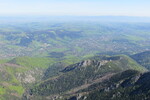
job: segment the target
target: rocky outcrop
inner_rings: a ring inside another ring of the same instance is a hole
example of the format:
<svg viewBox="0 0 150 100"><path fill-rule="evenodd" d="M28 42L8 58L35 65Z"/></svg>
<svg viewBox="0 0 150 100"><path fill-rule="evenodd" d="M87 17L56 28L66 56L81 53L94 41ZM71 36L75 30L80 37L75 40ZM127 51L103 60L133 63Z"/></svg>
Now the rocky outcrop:
<svg viewBox="0 0 150 100"><path fill-rule="evenodd" d="M60 72L67 72L73 70L77 68L90 66L94 66L98 68L99 68L109 62L111 61L105 60L99 60L101 61L97 60L93 60L87 59L89 60L85 60L81 62L68 66Z"/></svg>

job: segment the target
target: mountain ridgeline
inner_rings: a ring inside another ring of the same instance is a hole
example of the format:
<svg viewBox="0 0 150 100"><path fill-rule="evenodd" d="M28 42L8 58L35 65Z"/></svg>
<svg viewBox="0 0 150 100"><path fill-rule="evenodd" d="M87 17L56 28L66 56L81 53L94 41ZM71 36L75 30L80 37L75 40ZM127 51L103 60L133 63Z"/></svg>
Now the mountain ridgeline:
<svg viewBox="0 0 150 100"><path fill-rule="evenodd" d="M150 89L149 84L150 76L150 72L148 72L149 68L149 51L144 52L136 54L131 56L123 55L115 55L111 56L107 55L97 55L83 59L83 60L79 61L72 59L68 61L65 59L60 62L59 60L54 60L57 58L43 57L17 57L9 60L0 60L0 95L2 100L111 100L121 100L119 99L126 100L149 100L150 98L149 93Z"/></svg>
<svg viewBox="0 0 150 100"><path fill-rule="evenodd" d="M102 83L106 81L108 81L108 84L111 78L118 73L120 73L127 70L136 70L135 72L141 73L146 71L148 70L137 63L132 59L129 57L125 55L119 55L115 56L97 56L90 58L86 60L81 61L81 62L70 65L59 71L59 74L54 77L48 77L44 80L41 82L35 85L30 89L27 90L24 94L23 98L26 100L40 100L44 99L44 100L48 99L50 100L54 99L59 100L65 100L66 98L70 98L71 96L76 95L84 94L84 92L82 93L81 91L85 90L96 84L101 84L106 85ZM130 77L130 74L127 73L127 76L125 75L126 78ZM124 80L125 78L124 79L120 78L121 79L116 81ZM90 91L86 91L86 93L91 93ZM87 99L90 100L96 100L94 99ZM70 100L74 100L74 99L70 99ZM75 100L79 100L77 99L75 99ZM46 75L49 76L51 75Z"/></svg>

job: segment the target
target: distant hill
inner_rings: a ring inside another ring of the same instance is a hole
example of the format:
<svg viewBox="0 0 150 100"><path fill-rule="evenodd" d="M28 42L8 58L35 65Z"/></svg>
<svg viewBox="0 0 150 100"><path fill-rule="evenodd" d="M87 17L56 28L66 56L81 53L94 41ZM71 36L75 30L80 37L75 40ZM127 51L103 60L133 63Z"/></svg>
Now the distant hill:
<svg viewBox="0 0 150 100"><path fill-rule="evenodd" d="M87 60L68 66L62 70L61 71L59 76L54 77L47 79L44 81L40 83L39 83L32 88L27 91L24 95L25 99L33 99L37 100L44 99L48 98L51 99L55 98L56 96L58 97L62 95L70 95L80 90L88 87L92 85L93 84L109 79L110 77L116 73L130 69L137 70L141 72L147 71L146 70L146 69L138 64L133 60L127 56L123 55L119 55L121 56L110 56L112 57L107 56L101 57L97 56Z"/></svg>
<svg viewBox="0 0 150 100"><path fill-rule="evenodd" d="M146 68L150 70L150 51L144 51L146 52L139 53L131 56L133 59Z"/></svg>

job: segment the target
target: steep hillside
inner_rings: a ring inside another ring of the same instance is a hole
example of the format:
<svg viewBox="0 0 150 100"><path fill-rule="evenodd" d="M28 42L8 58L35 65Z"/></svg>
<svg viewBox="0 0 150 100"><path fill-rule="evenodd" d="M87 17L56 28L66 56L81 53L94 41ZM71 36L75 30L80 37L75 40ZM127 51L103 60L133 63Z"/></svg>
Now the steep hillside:
<svg viewBox="0 0 150 100"><path fill-rule="evenodd" d="M133 60L127 56L123 55L119 55L121 56L115 56L109 57L105 56L101 57L102 56L97 56L93 58L68 66L62 70L60 75L56 77L50 78L38 84L37 84L31 89L26 92L24 98L27 99L36 99L34 100L41 99L52 99L56 97L62 97L59 95L69 95L81 89L87 88L89 86L93 84L97 83L101 81L106 80L114 74L125 70L132 69L141 71L142 72L147 70L138 64Z"/></svg>
<svg viewBox="0 0 150 100"><path fill-rule="evenodd" d="M43 76L44 71L52 64L55 62L53 59L47 58L40 58L22 57L18 57L13 59L7 60L0 60L0 100L20 100L26 88L29 88L32 84L37 82L40 81Z"/></svg>
<svg viewBox="0 0 150 100"><path fill-rule="evenodd" d="M59 62L57 63L56 63L52 65L47 69L46 70L43 74L42 80L43 79L44 80L57 76L61 74L60 71L64 69L68 64L63 62Z"/></svg>
<svg viewBox="0 0 150 100"><path fill-rule="evenodd" d="M17 64L3 63L5 64L0 64L0 100L17 100L21 98L23 93L24 93L25 88L23 87L23 83L33 82L34 80L31 79L34 77L25 77L24 82L20 80L23 78L21 74L25 72L26 70L27 69L22 66L16 65Z"/></svg>
<svg viewBox="0 0 150 100"><path fill-rule="evenodd" d="M127 71L122 72L113 76L108 80L107 81L96 84L93 85L79 92L78 95L74 96L67 100L149 100L150 98L150 85L149 87L150 81L149 83L150 77L150 72L142 73L138 72L140 71L131 70L127 70Z"/></svg>
<svg viewBox="0 0 150 100"><path fill-rule="evenodd" d="M139 53L131 56L133 59L143 66L150 70L150 51L144 51L146 52Z"/></svg>
<svg viewBox="0 0 150 100"><path fill-rule="evenodd" d="M17 57L12 59L4 60L0 60L0 100L14 100L21 99L22 95L25 91L25 89L32 87L32 85L42 80L47 79L54 76L54 77L60 74L60 72L58 72L71 63L75 62L74 58L67 59L63 59L63 63L55 63L61 61L57 61L55 58L45 57L29 57L25 56L23 57Z"/></svg>

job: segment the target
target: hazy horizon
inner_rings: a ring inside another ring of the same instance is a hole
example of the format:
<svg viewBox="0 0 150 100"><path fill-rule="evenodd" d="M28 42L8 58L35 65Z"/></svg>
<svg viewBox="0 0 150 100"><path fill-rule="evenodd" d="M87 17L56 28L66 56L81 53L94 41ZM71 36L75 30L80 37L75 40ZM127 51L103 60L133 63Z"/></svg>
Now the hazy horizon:
<svg viewBox="0 0 150 100"><path fill-rule="evenodd" d="M118 0L81 0L72 1L74 0L41 0L43 1L37 0L25 0L27 1L13 0L14 1L6 0L4 1L0 0L0 16L31 16L29 15L34 16L133 16L150 17L150 12L149 14L150 8L150 1L146 0L126 0L122 1Z"/></svg>
<svg viewBox="0 0 150 100"><path fill-rule="evenodd" d="M145 17L129 16L35 16L29 15L31 16L25 15L27 16L0 16L0 22L3 23L16 22L14 23L19 22L67 22L65 21L70 22L82 22L80 21L87 22L139 22L150 23L150 17Z"/></svg>

